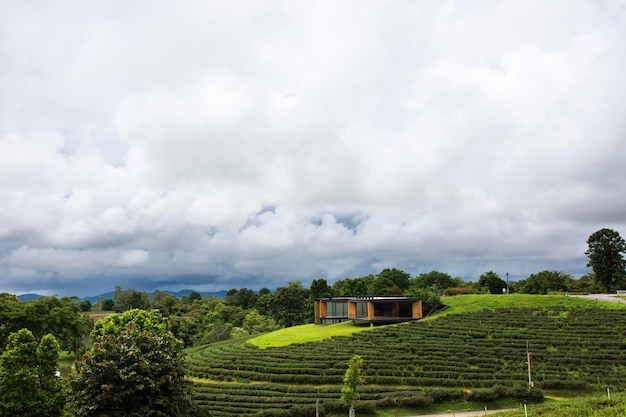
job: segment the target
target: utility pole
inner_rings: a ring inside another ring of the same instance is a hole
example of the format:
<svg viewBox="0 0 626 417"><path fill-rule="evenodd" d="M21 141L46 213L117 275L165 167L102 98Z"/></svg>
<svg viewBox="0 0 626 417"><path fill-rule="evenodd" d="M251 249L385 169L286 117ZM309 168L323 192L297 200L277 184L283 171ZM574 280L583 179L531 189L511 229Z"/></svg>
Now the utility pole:
<svg viewBox="0 0 626 417"><path fill-rule="evenodd" d="M528 371L528 375L529 391L533 388L533 384L531 374L531 364L530 345L528 339L527 341L527 347L526 345L527 351L527 357Z"/></svg>

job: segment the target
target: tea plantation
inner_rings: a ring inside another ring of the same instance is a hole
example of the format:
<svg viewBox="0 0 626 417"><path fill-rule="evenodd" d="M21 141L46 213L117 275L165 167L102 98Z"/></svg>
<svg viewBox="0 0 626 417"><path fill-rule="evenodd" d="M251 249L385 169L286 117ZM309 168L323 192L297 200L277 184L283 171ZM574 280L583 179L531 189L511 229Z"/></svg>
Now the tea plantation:
<svg viewBox="0 0 626 417"><path fill-rule="evenodd" d="M364 359L363 372L365 380L356 414L391 406L419 409L440 401L474 401L486 403L505 397L532 400L542 396L540 389L592 390L596 388L618 390L626 388L626 309L616 307L610 308L571 306L519 307L488 309L460 314L451 314L435 319L382 327L344 337L335 337L321 341L261 349L240 338L188 350L189 375L195 378L195 397L199 406L216 416L253 415L280 416L315 415L315 404L318 399L324 413L345 412L345 407L339 403L339 395L348 360L356 353ZM537 389L528 391L527 344L530 348L532 381Z"/></svg>

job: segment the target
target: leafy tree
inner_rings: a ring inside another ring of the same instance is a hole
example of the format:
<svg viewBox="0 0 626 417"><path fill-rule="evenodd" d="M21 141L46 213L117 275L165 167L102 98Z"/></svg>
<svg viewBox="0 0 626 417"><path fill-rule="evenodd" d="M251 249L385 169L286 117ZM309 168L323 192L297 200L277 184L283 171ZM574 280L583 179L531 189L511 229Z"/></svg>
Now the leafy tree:
<svg viewBox="0 0 626 417"><path fill-rule="evenodd" d="M169 321L157 310L147 311L135 309L120 315L111 315L96 323L91 335L94 344L92 350L78 362L71 383L70 406L76 417L146 417L191 416L195 412L190 395L190 386L184 377L184 359L181 342L175 338L170 329Z"/></svg>
<svg viewBox="0 0 626 417"><path fill-rule="evenodd" d="M311 295L310 295L312 299L328 297L332 296L332 290L325 278L316 279L312 280L310 291Z"/></svg>
<svg viewBox="0 0 626 417"><path fill-rule="evenodd" d="M331 288L332 288L333 295L342 296L353 296L370 295L368 292L368 285L376 279L372 274L368 276L359 278L347 278L343 280L339 280L334 283Z"/></svg>
<svg viewBox="0 0 626 417"><path fill-rule="evenodd" d="M171 315L176 314L181 311L181 301L175 296L171 294L158 292L161 293L155 299L152 304L152 308L160 310L163 315L167 317Z"/></svg>
<svg viewBox="0 0 626 417"><path fill-rule="evenodd" d="M526 279L522 288L524 292L531 294L546 294L550 291L560 291L558 290L566 291L571 281L571 277L559 271L549 271L545 270L536 274L532 274Z"/></svg>
<svg viewBox="0 0 626 417"><path fill-rule="evenodd" d="M245 310L249 309L254 307L257 301L258 296L253 290L245 288L239 289L232 289L227 292L224 301L227 305L240 307Z"/></svg>
<svg viewBox="0 0 626 417"><path fill-rule="evenodd" d="M255 308L248 313L243 321L242 327L250 334L270 332L280 328L272 318L260 314Z"/></svg>
<svg viewBox="0 0 626 417"><path fill-rule="evenodd" d="M78 305L81 311L84 312L88 312L92 310L92 305L91 301L87 300L82 300L78 302Z"/></svg>
<svg viewBox="0 0 626 417"><path fill-rule="evenodd" d="M81 351L83 339L89 332L92 326L92 322L90 318L83 314L74 297L65 297L59 298L55 297L41 298L23 303L23 317L20 321L22 327L30 329L36 339L41 339L46 334L50 333L54 335L59 344L61 349L73 352L77 354Z"/></svg>
<svg viewBox="0 0 626 417"><path fill-rule="evenodd" d="M306 310L306 305L309 294L309 290L303 287L301 281L292 281L285 287L279 287L276 292L272 295L269 314L280 326L289 327L305 323L307 316L311 314Z"/></svg>
<svg viewBox="0 0 626 417"><path fill-rule="evenodd" d="M17 331L24 326L23 322L25 318L23 314L23 305L18 298L18 297L12 294L4 293L0 293L0 351L5 345L10 334Z"/></svg>
<svg viewBox="0 0 626 417"><path fill-rule="evenodd" d="M455 281L449 274L442 272L436 271L432 271L427 273L423 273L414 278L410 282L410 286L424 289L431 288L435 290L440 293L444 290L451 287L455 286Z"/></svg>
<svg viewBox="0 0 626 417"><path fill-rule="evenodd" d="M499 277L496 273L492 271L488 271L480 276L478 282L478 286L487 288L491 294L502 294L502 290L506 288L506 282Z"/></svg>
<svg viewBox="0 0 626 417"><path fill-rule="evenodd" d="M625 271L626 263L622 254L626 252L626 243L617 231L605 228L603 228L590 235L587 241L588 249L585 253L589 258L589 262L586 266L592 268L597 282L602 284L608 293L612 286L616 286L623 285L626 275Z"/></svg>
<svg viewBox="0 0 626 417"><path fill-rule="evenodd" d="M96 303L96 310L99 311L113 311L114 305L115 307L115 302L114 300L109 298L105 298L101 296Z"/></svg>
<svg viewBox="0 0 626 417"><path fill-rule="evenodd" d="M393 268L391 269L385 269L378 274L375 279L370 288L370 294L377 295L402 295L405 290L409 287L411 277L409 273Z"/></svg>
<svg viewBox="0 0 626 417"><path fill-rule="evenodd" d="M56 375L59 352L59 346L53 335L47 333L38 344L29 329L23 329L15 333L10 334L6 348L0 357L0 417L11 417L15 416L30 417L46 416L53 417L62 416L65 400L65 390L61 381Z"/></svg>
<svg viewBox="0 0 626 417"><path fill-rule="evenodd" d="M364 382L361 376L361 366L363 361L360 355L354 355L349 361L348 368L343 379L344 385L341 391L341 401L350 407L349 416L354 417L354 403L359 397L358 387Z"/></svg>
<svg viewBox="0 0 626 417"><path fill-rule="evenodd" d="M116 312L123 312L132 309L149 309L151 306L151 302L147 293L142 291L138 291L131 288L122 292L120 285L115 287L114 295L115 305L113 309Z"/></svg>

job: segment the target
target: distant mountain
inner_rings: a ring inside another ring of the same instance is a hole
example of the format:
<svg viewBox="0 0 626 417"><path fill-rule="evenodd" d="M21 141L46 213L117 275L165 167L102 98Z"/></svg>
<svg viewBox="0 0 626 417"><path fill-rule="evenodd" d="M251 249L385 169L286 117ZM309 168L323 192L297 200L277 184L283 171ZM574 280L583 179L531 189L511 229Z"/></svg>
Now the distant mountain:
<svg viewBox="0 0 626 417"><path fill-rule="evenodd" d="M101 297L107 299L114 299L114 292L106 292L108 293L98 294L100 295L85 297L80 300L87 300L95 304ZM218 298L225 298L227 293L226 289L221 291L213 292L206 292L198 291L202 297L207 296L214 296ZM172 294L178 298L182 298L183 296L191 294L195 290L191 289L185 289L177 292L167 291L162 291L163 293ZM153 293L148 292L149 297L153 299Z"/></svg>
<svg viewBox="0 0 626 417"><path fill-rule="evenodd" d="M87 300L92 303L96 303L101 297L107 299L114 299L114 293L113 291L101 294L94 296L89 296L81 298L77 298L76 301ZM202 297L207 296L214 296L221 299L225 298L227 293L226 289L221 291L211 292L206 292L198 291ZM30 294L23 294L17 296L20 301L29 301L36 300L41 297L47 298L41 295L29 293ZM167 291L162 291L162 292L174 295L178 298L182 298L183 296L191 294L195 290L191 289L185 289L177 292ZM153 299L153 293L148 292L149 297Z"/></svg>
<svg viewBox="0 0 626 417"><path fill-rule="evenodd" d="M36 300L41 297L45 297L44 298L47 296L44 296L36 294L28 293L29 294L25 294L19 295L17 296L20 301L29 301Z"/></svg>

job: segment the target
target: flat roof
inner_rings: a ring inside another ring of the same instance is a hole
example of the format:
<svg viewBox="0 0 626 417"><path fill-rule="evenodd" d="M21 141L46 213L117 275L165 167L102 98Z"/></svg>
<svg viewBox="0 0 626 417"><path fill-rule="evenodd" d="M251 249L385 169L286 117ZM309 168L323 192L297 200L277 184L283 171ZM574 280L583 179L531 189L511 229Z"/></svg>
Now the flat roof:
<svg viewBox="0 0 626 417"><path fill-rule="evenodd" d="M340 296L338 297L333 297L317 298L316 301L369 301L374 302L397 301L418 301L422 299L418 297L396 296Z"/></svg>

